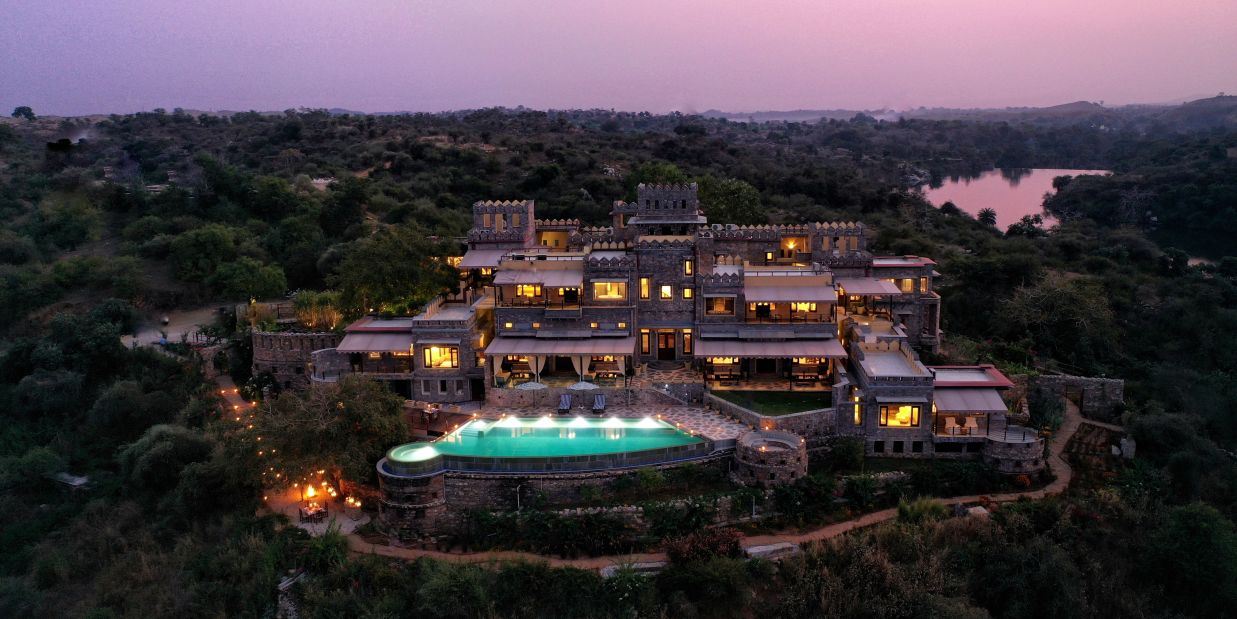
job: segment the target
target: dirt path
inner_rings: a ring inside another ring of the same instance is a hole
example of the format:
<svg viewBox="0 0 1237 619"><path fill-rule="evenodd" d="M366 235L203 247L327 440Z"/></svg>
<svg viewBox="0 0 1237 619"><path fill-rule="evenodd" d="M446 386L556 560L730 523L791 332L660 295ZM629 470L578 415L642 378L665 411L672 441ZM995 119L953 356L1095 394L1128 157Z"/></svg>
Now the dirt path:
<svg viewBox="0 0 1237 619"><path fill-rule="evenodd" d="M348 540L350 551L360 554L372 554L409 560L423 557L460 563L487 563L519 560L545 562L554 567L571 567L594 570L617 565L668 561L667 555L663 552L643 553L574 559L564 559L523 552L499 551L456 553L407 548L371 543L355 535L349 535ZM1056 473L1056 479L1045 487L1030 491L982 495L983 500L999 503L1011 502L1021 499L1039 499L1063 493L1069 486L1074 472L1064 456L1066 445L1084 421L1073 402L1066 401L1065 419L1059 429L1050 439L1048 460L1052 471ZM859 529L890 521L896 518L897 510L892 508L862 515L853 519L828 525L805 533L746 536L741 543L744 548L783 543L800 544L825 540ZM940 499L946 505L976 503L981 500L980 494Z"/></svg>

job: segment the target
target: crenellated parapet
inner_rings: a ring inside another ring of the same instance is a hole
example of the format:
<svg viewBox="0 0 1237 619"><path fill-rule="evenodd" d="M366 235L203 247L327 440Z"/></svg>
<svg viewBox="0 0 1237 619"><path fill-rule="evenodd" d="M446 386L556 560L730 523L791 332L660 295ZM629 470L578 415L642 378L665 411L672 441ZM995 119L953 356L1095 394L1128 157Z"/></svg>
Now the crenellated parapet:
<svg viewBox="0 0 1237 619"><path fill-rule="evenodd" d="M579 228L581 221L578 219L536 219L535 224L536 228L548 230L562 230Z"/></svg>
<svg viewBox="0 0 1237 619"><path fill-rule="evenodd" d="M653 238L641 238L636 243L636 248L642 250L673 250L690 249L694 247L694 240L690 238L679 239Z"/></svg>
<svg viewBox="0 0 1237 619"><path fill-rule="evenodd" d="M510 243L523 241L526 235L522 230L516 229L512 229L500 231L483 229L474 229L469 231L468 236L468 242L491 243Z"/></svg>
<svg viewBox="0 0 1237 619"><path fill-rule="evenodd" d="M580 228L572 233L569 238L569 244L574 247L581 247L590 246L596 243L603 242L611 242L615 241L614 235L612 227L594 227L590 226Z"/></svg>
<svg viewBox="0 0 1237 619"><path fill-rule="evenodd" d="M698 276L702 284L707 287L743 286L743 275L739 273L711 273Z"/></svg>

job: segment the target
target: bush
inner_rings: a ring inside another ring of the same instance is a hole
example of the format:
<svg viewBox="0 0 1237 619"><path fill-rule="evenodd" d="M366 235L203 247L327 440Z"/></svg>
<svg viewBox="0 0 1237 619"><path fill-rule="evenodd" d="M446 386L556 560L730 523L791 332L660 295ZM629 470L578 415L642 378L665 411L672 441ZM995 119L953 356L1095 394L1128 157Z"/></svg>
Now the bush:
<svg viewBox="0 0 1237 619"><path fill-rule="evenodd" d="M733 528L724 527L720 528L706 528L666 542L666 550L671 562L679 564L703 561L718 557L736 558L742 556L742 549L740 545L741 534Z"/></svg>
<svg viewBox="0 0 1237 619"><path fill-rule="evenodd" d="M826 461L831 471L848 471L857 470L862 467L865 457L865 448L863 439L859 437L852 437L848 436L838 438L832 441Z"/></svg>
<svg viewBox="0 0 1237 619"><path fill-rule="evenodd" d="M946 518L949 514L948 508L942 503L933 499L922 497L912 501L900 500L897 509L898 521L907 524L921 524Z"/></svg>

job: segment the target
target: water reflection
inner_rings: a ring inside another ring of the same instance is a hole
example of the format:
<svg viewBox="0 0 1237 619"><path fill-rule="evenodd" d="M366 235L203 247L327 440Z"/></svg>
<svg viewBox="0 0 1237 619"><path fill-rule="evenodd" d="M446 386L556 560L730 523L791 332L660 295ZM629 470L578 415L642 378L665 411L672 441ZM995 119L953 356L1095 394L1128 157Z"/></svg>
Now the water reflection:
<svg viewBox="0 0 1237 619"><path fill-rule="evenodd" d="M1109 174L1101 170L1007 168L987 171L975 176L953 176L939 183L933 183L924 187L925 196L937 207L947 201L952 202L960 209L975 217L981 209L990 208L996 212L998 229L1003 230L1026 215L1041 214L1044 218L1046 227L1056 222L1043 211L1042 205L1045 194L1053 192L1053 181L1054 177L1100 174Z"/></svg>

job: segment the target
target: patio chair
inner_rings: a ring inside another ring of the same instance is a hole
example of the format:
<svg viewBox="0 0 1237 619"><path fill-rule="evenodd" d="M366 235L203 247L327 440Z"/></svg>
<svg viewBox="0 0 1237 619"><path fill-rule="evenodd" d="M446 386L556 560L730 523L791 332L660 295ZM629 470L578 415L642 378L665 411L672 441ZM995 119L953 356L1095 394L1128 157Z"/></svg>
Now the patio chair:
<svg viewBox="0 0 1237 619"><path fill-rule="evenodd" d="M558 414L563 415L569 414L572 404L572 395L565 393L560 395L560 398L558 408Z"/></svg>
<svg viewBox="0 0 1237 619"><path fill-rule="evenodd" d="M592 409L593 413L599 415L604 413L606 406L606 398L604 394L596 394L594 398Z"/></svg>
<svg viewBox="0 0 1237 619"><path fill-rule="evenodd" d="M953 417L945 417L945 423L946 433L950 435L957 435L959 432L959 426L956 421Z"/></svg>
<svg viewBox="0 0 1237 619"><path fill-rule="evenodd" d="M967 435L977 435L979 431L978 425L977 421L975 417L967 417L965 424L967 431Z"/></svg>

